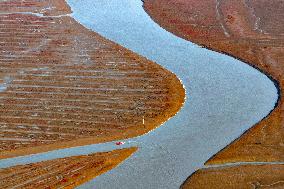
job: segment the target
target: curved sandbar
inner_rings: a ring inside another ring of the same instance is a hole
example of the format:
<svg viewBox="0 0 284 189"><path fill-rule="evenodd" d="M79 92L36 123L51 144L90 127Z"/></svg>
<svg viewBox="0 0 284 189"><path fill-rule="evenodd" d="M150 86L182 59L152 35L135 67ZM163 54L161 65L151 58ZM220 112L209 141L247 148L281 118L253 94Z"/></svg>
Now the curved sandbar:
<svg viewBox="0 0 284 189"><path fill-rule="evenodd" d="M31 0L27 1L9 0L0 2L0 131L0 159L49 151L58 149L130 138L144 134L159 126L175 114L181 107L184 101L185 91L179 79L173 74L160 66L118 45L85 28L68 15L72 12L64 0Z"/></svg>
<svg viewBox="0 0 284 189"><path fill-rule="evenodd" d="M130 156L136 151L136 148L131 148L127 149L121 149L112 151L78 156L74 156L63 158L56 159L24 165L20 165L7 168L3 169L0 169L0 183L1 189L18 188L24 189L33 188L44 188L48 189L55 188L60 188L69 189L74 188L79 185L90 180L99 175L113 168Z"/></svg>

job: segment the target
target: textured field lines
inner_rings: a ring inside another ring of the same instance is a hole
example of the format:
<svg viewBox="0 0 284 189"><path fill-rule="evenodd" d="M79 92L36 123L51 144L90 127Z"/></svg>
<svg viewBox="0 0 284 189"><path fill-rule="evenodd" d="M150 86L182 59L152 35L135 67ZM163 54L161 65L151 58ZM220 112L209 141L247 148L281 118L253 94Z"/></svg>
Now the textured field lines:
<svg viewBox="0 0 284 189"><path fill-rule="evenodd" d="M163 27L179 36L206 47L236 57L249 64L258 68L269 75L279 84L279 95L282 97L284 85L284 69L283 65L284 59L284 27L283 16L284 3L280 0L271 1L267 0L228 0L224 1L218 0L208 0L204 1L188 0L171 1L159 0L152 1L147 0L144 5L146 10L154 20ZM206 163L207 165L246 162L267 162L268 166L260 166L254 165L231 168L229 166L225 168L213 168L214 172L219 178L211 175L211 169L206 169L199 171L187 180L183 188L222 188L222 185L227 186L227 178L240 178L240 174L244 174L244 178L249 181L254 181L261 183L258 185L248 185L244 182L239 183L232 180L229 188L283 188L283 165L269 165L284 162L284 129L284 105L281 97L279 102L269 116L264 119L227 147L213 157ZM271 179L270 184L273 184L272 180L277 177L280 181L280 186L276 185L262 184L261 180ZM258 172L264 173L266 168L272 173L263 174L261 178L256 179L254 176ZM273 178L273 175L277 169L281 173Z"/></svg>
<svg viewBox="0 0 284 189"><path fill-rule="evenodd" d="M46 189L49 188L74 188L79 185L90 180L99 175L115 167L122 161L129 157L133 153L136 151L136 148L132 148L126 149L117 150L110 152L105 152L86 155L79 156L75 156L64 158L23 165L16 166L3 169L0 169L0 185L2 189L15 188L27 189L42 188Z"/></svg>
<svg viewBox="0 0 284 189"><path fill-rule="evenodd" d="M3 14L3 13L20 12L30 12L37 13L45 15L50 15L54 16L59 15L66 14L71 12L70 8L67 6L64 0L14 0L3 0L5 1L1 1L0 13Z"/></svg>
<svg viewBox="0 0 284 189"><path fill-rule="evenodd" d="M179 110L184 100L184 90L181 83L175 75L156 64L147 60L83 27L72 18L68 16L70 9L64 1L42 1L36 0L26 1L12 0L0 2L0 122L0 158L5 158L62 148L128 138L141 135L160 125Z"/></svg>

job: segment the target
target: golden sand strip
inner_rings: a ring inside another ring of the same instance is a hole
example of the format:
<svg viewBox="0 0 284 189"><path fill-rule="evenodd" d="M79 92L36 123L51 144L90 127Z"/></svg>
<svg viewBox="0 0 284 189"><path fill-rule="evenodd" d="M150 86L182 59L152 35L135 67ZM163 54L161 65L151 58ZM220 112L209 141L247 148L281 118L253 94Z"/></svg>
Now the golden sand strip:
<svg viewBox="0 0 284 189"><path fill-rule="evenodd" d="M169 31L181 37L219 52L225 53L240 59L257 68L273 78L279 85L281 97L283 96L284 82L284 11L284 2L279 0L272 1L268 0L228 0L224 1L218 0L181 0L177 1L173 0L145 0L144 7L153 20ZM273 112L268 116L224 149L209 160L206 164L219 164L237 162L284 162L284 150L283 146L284 142L284 104L281 98ZM219 175L218 182L214 183L207 181L209 173L207 169L199 171L191 178L187 182L184 188L222 188L221 184L225 183L228 175L237 178L237 169L244 172L248 170L247 179L250 180L255 172L253 167L241 166L240 168L232 169L221 169L215 168L214 172ZM251 188L246 185L240 185L232 181L232 185L226 188ZM256 170L261 171L265 171L263 166L259 166ZM282 181L283 179L283 169L281 169ZM266 174L269 179L272 173Z"/></svg>
<svg viewBox="0 0 284 189"><path fill-rule="evenodd" d="M109 152L105 152L79 156L75 156L46 161L24 165L20 165L3 169L0 169L0 185L1 189L15 188L28 189L28 188L33 189L37 188L38 189L44 188L46 189L59 188L63 188L67 189L74 188L117 166L121 162L123 161L135 152L137 148L131 148L127 149L122 149Z"/></svg>
<svg viewBox="0 0 284 189"><path fill-rule="evenodd" d="M268 164L264 165L245 165L229 167L219 168L211 168L200 170L194 173L181 187L181 189L234 189L279 189L284 188L284 165L271 165Z"/></svg>
<svg viewBox="0 0 284 189"><path fill-rule="evenodd" d="M72 18L64 15L70 13L70 9L64 1L50 0L9 0L0 2L0 139L0 158L6 158L64 148L83 145L123 139L141 135L157 127L175 114L183 104L185 92L181 83L175 75L156 64L110 41L87 29L78 23Z"/></svg>

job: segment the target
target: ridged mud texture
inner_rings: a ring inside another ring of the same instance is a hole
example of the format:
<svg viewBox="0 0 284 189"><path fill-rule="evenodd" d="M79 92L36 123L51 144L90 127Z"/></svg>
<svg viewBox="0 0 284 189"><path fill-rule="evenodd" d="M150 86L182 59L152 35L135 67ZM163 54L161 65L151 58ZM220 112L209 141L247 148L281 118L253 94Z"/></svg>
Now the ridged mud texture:
<svg viewBox="0 0 284 189"><path fill-rule="evenodd" d="M144 7L153 20L169 31L183 38L216 51L225 53L237 58L257 68L272 78L279 89L280 97L283 96L284 80L284 3L282 0L205 0L201 1L197 0L145 0ZM284 162L284 103L281 97L272 113L224 149L209 160L206 164L219 164L237 162L269 162ZM225 172L230 171L233 176L238 173L233 169L219 169L220 182L224 182L227 178ZM189 181L201 186L205 186L206 180L202 180L200 174L196 174L193 178L189 179ZM246 176L253 175L253 171L246 166L239 168L243 171L252 171ZM219 186L212 183L206 188L213 188ZM241 188L239 184L229 188ZM206 175L207 170L203 170L201 175ZM189 183L188 188L194 187ZM216 168L214 172L218 172L218 168ZM261 166L256 169L262 169ZM197 181L200 177L201 181Z"/></svg>
<svg viewBox="0 0 284 189"><path fill-rule="evenodd" d="M2 14L6 13L19 12L31 12L41 14L47 16L53 16L64 15L72 12L69 6L67 6L65 0L2 0L0 3L1 3L0 12Z"/></svg>
<svg viewBox="0 0 284 189"><path fill-rule="evenodd" d="M56 149L128 138L141 135L148 132L175 115L182 105L184 101L185 92L181 83L175 75L156 64L110 41L87 29L75 21L72 17L68 16L70 9L64 1L20 0L0 1L0 129L0 158L6 158L52 150Z"/></svg>
<svg viewBox="0 0 284 189"><path fill-rule="evenodd" d="M59 188L63 188L65 189L74 188L115 167L121 162L127 158L136 151L136 148L131 148L127 149L122 149L109 152L105 152L79 156L75 156L64 158L23 165L16 166L3 169L0 169L0 183L1 189L16 188L26 189L28 188L33 189L38 188L36 189L46 188L44 189Z"/></svg>
<svg viewBox="0 0 284 189"><path fill-rule="evenodd" d="M242 165L240 166L229 167L221 168L212 168L200 170L195 173L182 185L182 189L188 188L189 189L284 189L284 165Z"/></svg>

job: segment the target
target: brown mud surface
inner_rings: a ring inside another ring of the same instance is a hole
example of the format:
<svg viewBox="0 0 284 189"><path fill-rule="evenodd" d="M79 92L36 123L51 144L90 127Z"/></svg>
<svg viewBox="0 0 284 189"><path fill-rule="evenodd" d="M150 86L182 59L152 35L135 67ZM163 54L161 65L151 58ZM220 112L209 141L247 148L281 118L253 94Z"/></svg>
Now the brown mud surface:
<svg viewBox="0 0 284 189"><path fill-rule="evenodd" d="M265 165L243 165L234 167L216 168L211 168L200 170L196 172L183 184L181 188L196 189L209 189L207 188L214 189L284 189L284 165Z"/></svg>
<svg viewBox="0 0 284 189"><path fill-rule="evenodd" d="M42 152L56 149L130 138L144 134L158 126L176 114L184 102L185 92L181 83L175 75L156 64L116 44L85 28L68 15L71 11L69 6L62 0L9 0L0 2L0 151L0 159Z"/></svg>
<svg viewBox="0 0 284 189"><path fill-rule="evenodd" d="M24 12L29 12L42 14L45 16L53 16L64 15L68 13L72 13L70 7L66 4L65 0L6 0L0 2L1 3L0 12L1 14L6 13L19 12L17 13Z"/></svg>
<svg viewBox="0 0 284 189"><path fill-rule="evenodd" d="M3 169L0 169L0 183L1 189L15 188L28 189L28 188L33 189L38 188L36 189L46 188L44 189L59 188L74 188L115 167L121 162L133 154L136 150L136 148L130 148L128 149L122 149L109 152L105 152L86 155L63 158L35 163L24 165L20 165L7 168Z"/></svg>
<svg viewBox="0 0 284 189"><path fill-rule="evenodd" d="M164 28L178 36L213 50L224 53L237 58L257 68L272 78L279 86L280 97L283 96L284 80L284 1L280 0L227 0L225 1L219 0L144 0L144 7L147 12L152 18L156 22ZM209 160L206 164L218 164L240 162L284 162L284 104L281 97L276 107L268 116L245 133L240 137ZM251 178L255 172L253 168L249 168L249 166L241 166L240 168L214 169L214 171L220 175L219 182L206 187L213 188L219 186L225 182L227 171L233 176L238 174L236 170L249 171L245 175ZM187 182L193 182L199 185L205 186L207 175L207 169L198 172ZM265 167L259 166L255 169L261 171ZM240 185L236 185L228 188L241 188ZM283 167L281 170L281 177L284 181L283 174ZM270 167L277 167L276 164ZM267 178L271 178L268 173ZM188 186L193 187L190 183Z"/></svg>

